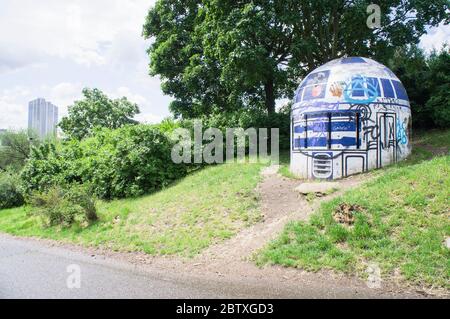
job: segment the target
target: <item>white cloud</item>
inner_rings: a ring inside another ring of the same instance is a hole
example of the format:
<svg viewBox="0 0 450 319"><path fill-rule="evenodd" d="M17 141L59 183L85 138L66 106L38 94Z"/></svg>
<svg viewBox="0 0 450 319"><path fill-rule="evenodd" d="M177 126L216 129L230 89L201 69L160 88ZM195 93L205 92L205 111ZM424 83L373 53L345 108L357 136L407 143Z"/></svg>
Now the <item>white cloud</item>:
<svg viewBox="0 0 450 319"><path fill-rule="evenodd" d="M27 123L27 117L23 115L27 113L27 106L17 102L21 98L30 98L30 91L24 88L20 87L16 87L12 89L5 89L0 92L0 128L6 128L17 129L21 128L26 127Z"/></svg>
<svg viewBox="0 0 450 319"><path fill-rule="evenodd" d="M154 0L98 0L94 1L88 0L44 0L36 1L32 0L12 1L2 0L0 16L0 46L2 54L0 58L0 69L17 67L18 63L24 65L37 61L39 56L47 56L71 59L77 63L88 66L107 64L108 46L105 48L104 44L115 44L111 48L126 47L129 43L128 38L117 34L128 34L130 39L140 38L145 15L149 7L154 4ZM27 52L27 61L11 61L3 57L4 48L12 47L15 52Z"/></svg>
<svg viewBox="0 0 450 319"><path fill-rule="evenodd" d="M443 44L447 43L450 44L450 25L446 25L442 22L438 27L430 29L427 34L423 35L421 39L420 46L428 52L434 49L439 50L442 48Z"/></svg>
<svg viewBox="0 0 450 319"><path fill-rule="evenodd" d="M130 101L137 104L142 106L148 103L147 99L144 96L131 92L130 88L126 87L119 87L116 91L111 93L110 96L113 98L118 98L125 97Z"/></svg>
<svg viewBox="0 0 450 319"><path fill-rule="evenodd" d="M135 120L136 120L142 123L151 124L155 124L161 122L164 118L164 116L161 116L150 113L141 113L135 116Z"/></svg>
<svg viewBox="0 0 450 319"><path fill-rule="evenodd" d="M0 128L9 127L26 127L28 102L37 97L44 98L59 106L61 116L67 114L67 107L82 96L82 88L87 87L100 89L112 97L125 96L139 105L142 113L139 118L151 123L169 115L168 106L170 98L162 95L159 78L151 78L148 74L148 57L146 51L150 42L142 38L142 26L149 8L154 4L156 0L39 0L0 0L0 108ZM20 95L12 89L18 86L27 88L30 93L26 96Z"/></svg>
<svg viewBox="0 0 450 319"><path fill-rule="evenodd" d="M47 96L49 101L58 106L59 112L59 119L67 115L68 111L68 106L73 105L74 101L78 100L82 98L82 84L63 82L45 90L49 92Z"/></svg>
<svg viewBox="0 0 450 319"><path fill-rule="evenodd" d="M145 110L153 109L151 102L146 98L142 95L133 93L128 87L119 87L116 91L109 94L109 96L113 98L117 98L126 97L130 101L137 104L142 112L134 117L136 120L143 123L157 123L161 121L164 117Z"/></svg>

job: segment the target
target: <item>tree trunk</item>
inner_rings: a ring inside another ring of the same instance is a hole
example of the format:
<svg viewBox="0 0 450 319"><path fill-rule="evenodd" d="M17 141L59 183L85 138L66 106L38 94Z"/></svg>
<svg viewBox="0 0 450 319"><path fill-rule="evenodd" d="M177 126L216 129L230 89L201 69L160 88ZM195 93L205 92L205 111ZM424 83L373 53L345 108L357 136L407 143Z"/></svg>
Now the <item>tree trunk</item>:
<svg viewBox="0 0 450 319"><path fill-rule="evenodd" d="M264 87L265 89L265 105L269 115L275 113L275 105L274 86L274 82L272 78L269 78L266 82Z"/></svg>

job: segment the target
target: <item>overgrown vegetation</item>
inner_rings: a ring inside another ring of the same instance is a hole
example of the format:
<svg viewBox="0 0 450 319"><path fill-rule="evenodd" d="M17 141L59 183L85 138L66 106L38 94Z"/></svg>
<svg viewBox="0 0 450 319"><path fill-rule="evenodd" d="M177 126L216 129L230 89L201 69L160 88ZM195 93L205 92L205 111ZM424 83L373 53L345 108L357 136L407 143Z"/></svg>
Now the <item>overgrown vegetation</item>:
<svg viewBox="0 0 450 319"><path fill-rule="evenodd" d="M400 79L406 88L411 105L413 127L416 129L420 128L424 129L437 128L446 128L450 127L450 55L448 46L444 46L440 52L434 51L429 55L417 46L411 45L396 49L396 53L385 62Z"/></svg>
<svg viewBox="0 0 450 319"><path fill-rule="evenodd" d="M212 244L231 237L241 229L260 220L261 216L255 188L260 178L261 164L233 164L210 166L192 173L176 183L160 191L144 197L111 201L97 201L98 221L85 228L79 223L73 223L71 227L42 227L42 220L34 214L34 208L29 206L0 211L0 231L20 236L33 236L71 242L91 246L99 246L122 251L141 251L151 254L173 254L192 256Z"/></svg>
<svg viewBox="0 0 450 319"><path fill-rule="evenodd" d="M375 263L379 265L385 278L400 276L418 285L449 287L450 271L450 251L446 246L445 241L450 235L449 209L450 187L450 155L442 156L426 161L433 154L417 146L412 156L409 160L387 168L379 173L376 179L333 200L324 203L308 222L292 222L287 225L280 237L268 245L257 257L257 263L262 264L268 263L301 268L315 271L326 268L364 276L368 263ZM434 132L433 136L440 136L431 145L440 147L449 147L448 132ZM344 208L352 212L348 223L342 222L345 218L338 218Z"/></svg>
<svg viewBox="0 0 450 319"><path fill-rule="evenodd" d="M24 199L19 189L18 190L19 179L17 175L13 172L9 171L4 171L6 172L0 173L0 209L4 209L9 208L20 206L24 204Z"/></svg>
<svg viewBox="0 0 450 319"><path fill-rule="evenodd" d="M44 225L49 226L54 226L59 225L63 227L68 227L77 222L79 225L86 226L98 219L96 209L95 201L90 191L86 186L76 185L72 185L69 187L54 186L43 192L36 192L31 196L30 201L32 209L31 214L44 217Z"/></svg>
<svg viewBox="0 0 450 319"><path fill-rule="evenodd" d="M101 198L107 199L139 196L162 188L186 174L186 166L174 164L171 159L171 151L173 143L167 136L156 128L148 125L128 125L115 130L104 128L97 128L93 136L79 141L74 139L60 144L44 144L34 149L29 160L21 173L23 189L29 194L34 191L44 191L54 185L66 185L74 183L90 184L93 192Z"/></svg>
<svg viewBox="0 0 450 319"><path fill-rule="evenodd" d="M25 165L25 161L29 158L30 152L32 147L38 145L39 141L33 132L19 131L5 131L0 136L0 172L8 170L18 171Z"/></svg>

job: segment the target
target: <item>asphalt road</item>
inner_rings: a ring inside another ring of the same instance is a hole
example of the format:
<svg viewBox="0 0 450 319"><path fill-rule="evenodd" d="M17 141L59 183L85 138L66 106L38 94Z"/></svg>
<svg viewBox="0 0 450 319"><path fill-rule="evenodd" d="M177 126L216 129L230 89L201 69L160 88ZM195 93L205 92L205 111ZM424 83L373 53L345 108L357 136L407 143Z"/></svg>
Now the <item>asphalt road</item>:
<svg viewBox="0 0 450 319"><path fill-rule="evenodd" d="M153 274L137 270L133 265L103 258L97 259L92 256L52 247L45 247L36 242L10 238L6 236L0 235L0 298L134 298L220 298L249 297L260 294L258 292L246 291L242 292L238 287L210 282L181 281L162 277L158 274Z"/></svg>
<svg viewBox="0 0 450 319"><path fill-rule="evenodd" d="M0 298L43 298L47 299L58 298L66 299L83 298L130 298L134 299L149 298L177 299L206 298L247 298L251 299L272 298L416 298L418 295L394 295L373 290L341 285L332 285L322 281L309 283L284 285L278 280L272 281L261 278L254 280L247 278L230 279L226 278L219 279L203 274L199 276L172 269L158 269L137 266L129 262L102 256L90 255L81 250L79 251L51 246L35 240L18 239L11 236L0 234Z"/></svg>

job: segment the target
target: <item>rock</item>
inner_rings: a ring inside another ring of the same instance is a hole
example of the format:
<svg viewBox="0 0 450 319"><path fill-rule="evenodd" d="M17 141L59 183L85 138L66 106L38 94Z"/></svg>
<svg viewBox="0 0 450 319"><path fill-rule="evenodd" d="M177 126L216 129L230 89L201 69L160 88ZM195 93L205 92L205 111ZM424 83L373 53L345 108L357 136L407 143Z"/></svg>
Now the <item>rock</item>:
<svg viewBox="0 0 450 319"><path fill-rule="evenodd" d="M331 192L339 188L339 183L335 182L305 182L296 187L294 190L302 194L306 195L312 193L326 194Z"/></svg>
<svg viewBox="0 0 450 319"><path fill-rule="evenodd" d="M450 248L450 238L449 236L446 240L446 246L449 250Z"/></svg>

